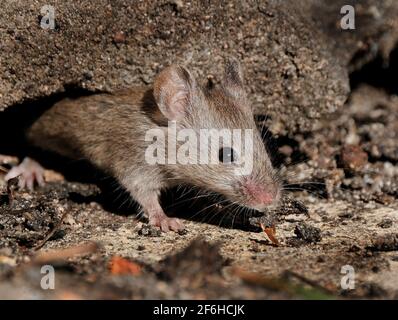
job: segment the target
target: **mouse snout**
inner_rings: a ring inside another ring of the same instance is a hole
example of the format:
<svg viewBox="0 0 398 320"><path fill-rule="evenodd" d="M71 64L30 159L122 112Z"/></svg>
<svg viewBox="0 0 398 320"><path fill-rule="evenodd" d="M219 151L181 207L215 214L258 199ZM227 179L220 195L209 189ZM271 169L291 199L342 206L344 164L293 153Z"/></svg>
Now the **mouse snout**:
<svg viewBox="0 0 398 320"><path fill-rule="evenodd" d="M242 190L244 194L248 200L248 204L252 207L256 209L262 209L268 206L273 204L277 201L278 195L278 188L272 184L267 185L257 182L253 179L250 178L245 180L242 184Z"/></svg>

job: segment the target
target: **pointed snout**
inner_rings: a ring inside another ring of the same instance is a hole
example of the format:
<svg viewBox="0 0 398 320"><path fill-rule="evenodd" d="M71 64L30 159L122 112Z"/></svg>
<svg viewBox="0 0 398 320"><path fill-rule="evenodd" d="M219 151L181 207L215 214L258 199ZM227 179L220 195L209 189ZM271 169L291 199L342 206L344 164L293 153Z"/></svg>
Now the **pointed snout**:
<svg viewBox="0 0 398 320"><path fill-rule="evenodd" d="M248 178L242 184L242 189L243 193L248 200L247 201L248 205L253 208L258 209L263 209L269 206L274 204L278 201L279 197L279 189L277 185L273 183L265 184L257 182L253 179Z"/></svg>

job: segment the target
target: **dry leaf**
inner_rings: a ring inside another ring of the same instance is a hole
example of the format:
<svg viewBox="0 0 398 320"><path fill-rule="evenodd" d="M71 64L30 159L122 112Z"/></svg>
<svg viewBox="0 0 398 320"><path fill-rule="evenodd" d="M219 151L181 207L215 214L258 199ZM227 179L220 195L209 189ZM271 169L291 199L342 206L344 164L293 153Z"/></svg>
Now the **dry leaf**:
<svg viewBox="0 0 398 320"><path fill-rule="evenodd" d="M269 227L265 227L261 222L260 225L262 229L266 234L269 239L273 244L278 246L279 245L279 241L277 239L275 235L276 235L276 231L275 226Z"/></svg>
<svg viewBox="0 0 398 320"><path fill-rule="evenodd" d="M130 261L126 259L121 257L116 256L111 258L111 260L109 264L109 267L111 274L118 275L127 275L125 274L134 275L140 275L141 273L141 266L136 263Z"/></svg>

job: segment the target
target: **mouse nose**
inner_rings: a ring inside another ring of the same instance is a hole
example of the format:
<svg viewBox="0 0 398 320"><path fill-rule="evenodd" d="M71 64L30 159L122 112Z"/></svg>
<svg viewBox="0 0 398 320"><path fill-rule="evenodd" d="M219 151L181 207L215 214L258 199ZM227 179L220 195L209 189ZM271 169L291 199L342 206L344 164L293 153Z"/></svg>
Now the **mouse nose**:
<svg viewBox="0 0 398 320"><path fill-rule="evenodd" d="M271 191L273 187L268 187L255 182L251 179L244 181L243 188L243 190L246 195L251 201L250 201L254 206L263 205L269 205L273 203L276 197L274 192Z"/></svg>

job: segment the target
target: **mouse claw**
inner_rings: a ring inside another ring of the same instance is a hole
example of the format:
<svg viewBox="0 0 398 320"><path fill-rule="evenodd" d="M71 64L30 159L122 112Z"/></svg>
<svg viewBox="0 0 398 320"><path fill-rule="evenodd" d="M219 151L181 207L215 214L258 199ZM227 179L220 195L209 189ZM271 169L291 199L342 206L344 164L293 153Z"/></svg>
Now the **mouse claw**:
<svg viewBox="0 0 398 320"><path fill-rule="evenodd" d="M173 231L177 232L182 230L185 228L183 223L178 219L174 218L170 218L163 214L164 215L157 215L149 219L149 223L154 226L158 227L164 232Z"/></svg>
<svg viewBox="0 0 398 320"><path fill-rule="evenodd" d="M16 177L19 177L18 185L20 189L26 188L32 191L36 182L41 187L45 184L44 175L44 168L37 162L29 158L25 158L19 165L14 167L9 171L5 177L5 180L8 181Z"/></svg>
<svg viewBox="0 0 398 320"><path fill-rule="evenodd" d="M170 230L176 232L183 230L185 228L183 223L178 219L174 218L167 218L167 231ZM163 222L165 221L162 221L162 232L163 230Z"/></svg>

